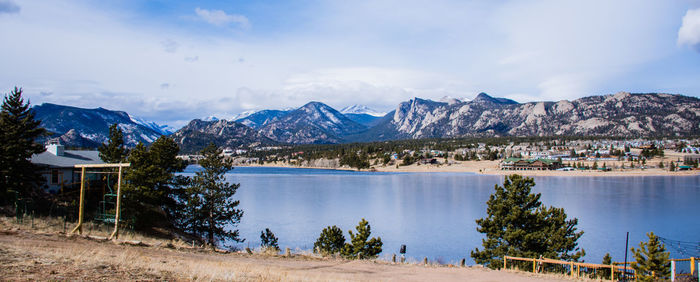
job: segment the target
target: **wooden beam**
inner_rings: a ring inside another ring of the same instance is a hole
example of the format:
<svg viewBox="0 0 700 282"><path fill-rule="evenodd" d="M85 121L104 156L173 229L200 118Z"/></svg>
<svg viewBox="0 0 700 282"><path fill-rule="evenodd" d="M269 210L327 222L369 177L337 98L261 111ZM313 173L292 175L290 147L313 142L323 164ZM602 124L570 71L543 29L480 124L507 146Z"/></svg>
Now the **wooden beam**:
<svg viewBox="0 0 700 282"><path fill-rule="evenodd" d="M81 180L80 189L79 210L79 217L77 226L71 231L71 234L76 232L77 230L81 235L82 233L83 212L84 200L85 180L85 176L86 168L82 166L81 171Z"/></svg>
<svg viewBox="0 0 700 282"><path fill-rule="evenodd" d="M117 197L116 204L115 220L115 223L114 230L109 239L117 239L118 237L118 232L120 216L121 192L122 167L120 165L118 173Z"/></svg>
<svg viewBox="0 0 700 282"><path fill-rule="evenodd" d="M107 164L77 164L73 167L78 168L110 168L125 167L129 167L131 163L111 163Z"/></svg>

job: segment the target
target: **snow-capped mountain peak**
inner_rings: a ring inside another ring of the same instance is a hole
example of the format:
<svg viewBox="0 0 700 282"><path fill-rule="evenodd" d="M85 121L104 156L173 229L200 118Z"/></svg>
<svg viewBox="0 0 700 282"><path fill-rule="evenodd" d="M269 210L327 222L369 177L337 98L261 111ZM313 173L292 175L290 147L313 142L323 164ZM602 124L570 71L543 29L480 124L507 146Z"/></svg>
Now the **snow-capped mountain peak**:
<svg viewBox="0 0 700 282"><path fill-rule="evenodd" d="M382 113L363 105L359 105L355 105L349 106L342 109L339 111L343 114L367 114L372 116L381 117L385 115L387 113Z"/></svg>
<svg viewBox="0 0 700 282"><path fill-rule="evenodd" d="M209 121L207 122L214 121L219 121L220 119L214 116L208 116L201 119L203 121Z"/></svg>
<svg viewBox="0 0 700 282"><path fill-rule="evenodd" d="M146 120L145 119L129 115L130 120L135 123L144 126L153 130L161 134L162 135L169 135L173 133L172 128L166 125L160 125L154 122Z"/></svg>

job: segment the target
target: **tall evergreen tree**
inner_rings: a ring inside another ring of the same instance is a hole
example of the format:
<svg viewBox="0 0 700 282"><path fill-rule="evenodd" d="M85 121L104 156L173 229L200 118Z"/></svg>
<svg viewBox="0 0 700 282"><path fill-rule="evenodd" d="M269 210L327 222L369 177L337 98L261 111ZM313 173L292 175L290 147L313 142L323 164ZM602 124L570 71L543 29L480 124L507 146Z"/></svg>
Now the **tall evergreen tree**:
<svg viewBox="0 0 700 282"><path fill-rule="evenodd" d="M44 145L35 142L36 139L46 132L40 125L40 121L34 119L34 114L30 109L28 100L26 104L22 96L22 90L16 87L7 95L5 95L0 114L0 198L7 199L6 194L7 190L14 190L18 192L23 196L31 196L41 179L37 172L37 168L30 161L31 156L45 151Z"/></svg>
<svg viewBox="0 0 700 282"><path fill-rule="evenodd" d="M185 205L181 223L183 228L201 236L205 236L206 241L212 246L221 241L229 240L241 243L245 240L239 237L239 230L226 228L231 227L235 228L243 215L243 211L237 208L239 201L232 199L241 184L232 184L226 181L225 173L233 169L232 161L224 157L221 150L212 143L201 151L203 158L198 162L203 169L195 173L185 191Z"/></svg>
<svg viewBox="0 0 700 282"><path fill-rule="evenodd" d="M370 239L371 231L371 227L368 222L363 218L356 227L357 234L353 234L351 230L348 231L350 236L350 243L346 243L342 249L342 253L346 258L355 259L359 257L362 258L375 258L382 250L382 246L383 244L380 237Z"/></svg>
<svg viewBox="0 0 700 282"><path fill-rule="evenodd" d="M632 267L635 271L637 279L641 281L656 281L666 279L670 277L670 254L665 249L665 245L660 242L658 236L651 232L647 234L649 241L647 242L640 242L639 249L631 248L635 258L636 262L632 263Z"/></svg>
<svg viewBox="0 0 700 282"><path fill-rule="evenodd" d="M535 184L533 179L515 175L506 176L502 187L496 184L495 191L487 202L487 218L476 219L477 231L485 234L486 238L482 240L483 250L476 249L470 253L477 263L486 265L491 268L501 267L504 255L530 258L542 256L551 258L576 261L586 253L583 249L579 250L577 240L583 235L583 231L576 232L577 219L568 220L563 208L543 207L540 201L541 193L534 194L530 191Z"/></svg>
<svg viewBox="0 0 700 282"><path fill-rule="evenodd" d="M123 133L116 123L111 125L109 129L109 138L108 143L100 145L98 149L100 159L107 163L119 163L125 160L127 156L128 152L124 144Z"/></svg>
<svg viewBox="0 0 700 282"><path fill-rule="evenodd" d="M137 228L141 229L165 221L173 221L172 217L164 217L164 211L168 212L167 216L171 216L177 208L174 186L178 186L180 178L176 177L175 174L184 170L186 163L178 158L179 148L172 138L162 136L148 147L140 143L131 151L127 159L131 164L124 177L127 183L124 188L123 194L125 199L124 203L125 207L124 211L128 216L124 217L133 219Z"/></svg>

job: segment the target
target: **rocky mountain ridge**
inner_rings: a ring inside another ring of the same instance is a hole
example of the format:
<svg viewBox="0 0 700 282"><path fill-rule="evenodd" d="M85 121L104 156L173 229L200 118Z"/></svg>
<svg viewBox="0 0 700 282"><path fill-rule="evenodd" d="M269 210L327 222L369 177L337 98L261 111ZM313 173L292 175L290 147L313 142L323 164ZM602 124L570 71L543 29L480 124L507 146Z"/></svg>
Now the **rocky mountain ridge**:
<svg viewBox="0 0 700 282"><path fill-rule="evenodd" d="M195 119L185 126L170 136L180 145L181 152L186 153L194 153L205 147L210 143L213 143L220 147L231 148L266 146L278 144L277 142L264 136L261 132L257 130L235 121L220 120L212 121L204 121L199 119Z"/></svg>
<svg viewBox="0 0 700 282"><path fill-rule="evenodd" d="M622 92L615 94L585 97L575 100L519 103L509 99L492 97L482 92L472 100L448 99L444 102L415 98L399 104L396 109L382 117L373 117L371 123L360 120L350 112L344 114L323 103L313 101L295 110L265 110L252 112L234 121L213 119L206 121L196 119L172 135L185 151L193 152L211 142L223 147L240 148L286 144L313 144L378 141L402 139L467 137L518 136L615 136L619 137L694 136L700 132L700 99L682 95L653 93L645 94L635 94ZM124 132L127 144L134 145L139 142L149 143L164 134L158 125L149 126L147 122L137 122L125 112L111 111L103 109L85 109L49 104L44 104L33 108L45 128L60 135L65 142L73 142L68 146L94 146L106 141L109 124L118 123Z"/></svg>
<svg viewBox="0 0 700 282"><path fill-rule="evenodd" d="M114 111L102 108L89 109L46 103L42 104L32 107L36 119L41 121L41 126L56 136L53 137L61 136L66 138L60 138L67 143L63 145L74 147L82 147L88 145L91 147L96 144L101 144L108 140L109 130L109 126L116 123L124 133L125 144L129 146L134 146L140 142L148 144L154 141L159 137L169 132L165 128L153 123L149 123L137 118L132 117L128 113L121 111Z"/></svg>
<svg viewBox="0 0 700 282"><path fill-rule="evenodd" d="M393 113L393 117L378 125L388 130L388 135L400 138L422 138L476 136L554 136L558 135L581 136L599 135L606 136L686 136L700 133L700 99L681 95L661 94L635 94L621 92L613 95L591 96L570 101L518 103L507 99L491 97L484 93L480 94L472 101L454 104L440 103L416 98L408 102L401 103Z"/></svg>

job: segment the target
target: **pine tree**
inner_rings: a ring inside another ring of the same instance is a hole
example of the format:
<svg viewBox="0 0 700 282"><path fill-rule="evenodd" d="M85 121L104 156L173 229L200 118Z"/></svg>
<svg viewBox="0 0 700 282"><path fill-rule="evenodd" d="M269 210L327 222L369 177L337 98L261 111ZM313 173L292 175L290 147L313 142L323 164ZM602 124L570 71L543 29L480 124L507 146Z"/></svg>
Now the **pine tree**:
<svg viewBox="0 0 700 282"><path fill-rule="evenodd" d="M664 166L663 162L659 162L659 163L658 167L662 169L664 168Z"/></svg>
<svg viewBox="0 0 700 282"><path fill-rule="evenodd" d="M477 263L486 265L491 268L501 267L504 255L530 258L542 256L551 258L576 261L585 255L585 251L577 247L577 240L583 235L583 231L576 232L577 218L567 220L567 216L562 208L543 207L540 201L541 193L534 194L530 191L535 184L533 179L515 175L506 176L502 187L495 184L495 191L487 202L487 218L476 219L477 231L486 234L486 239L482 239L484 250L475 249L471 255Z"/></svg>
<svg viewBox="0 0 700 282"><path fill-rule="evenodd" d="M604 278L606 279L610 277L610 269L606 268L602 268L604 269L598 269L597 271L600 278ZM600 264L607 265L612 265L612 258L609 253L606 253L602 260L602 263Z"/></svg>
<svg viewBox="0 0 700 282"><path fill-rule="evenodd" d="M183 179L174 175L184 170L186 163L178 158L179 148L172 138L162 136L148 147L140 143L131 151L127 159L131 164L124 176L126 184L123 189L125 219L132 220L137 229L142 229L169 221L174 221L178 208L175 194L181 190L172 188L181 186ZM165 211L166 218L163 217Z"/></svg>
<svg viewBox="0 0 700 282"><path fill-rule="evenodd" d="M261 242L261 247L264 249L271 249L277 251L281 250L280 249L278 245L278 239L272 231L268 228L267 228L263 231L261 231L261 236L260 234Z"/></svg>
<svg viewBox="0 0 700 282"><path fill-rule="evenodd" d="M342 249L345 244L345 238L341 229L335 225L333 226L329 226L322 230L322 231L316 242L314 244L314 252L324 254L333 254L340 253Z"/></svg>
<svg viewBox="0 0 700 282"><path fill-rule="evenodd" d="M25 104L22 95L22 90L16 87L9 94L5 95L0 116L0 199L9 199L6 195L7 190L15 190L25 197L32 196L41 179L36 167L30 160L31 156L45 151L44 146L34 141L46 132L40 125L40 121L34 119L34 114L29 107L29 101Z"/></svg>
<svg viewBox="0 0 700 282"><path fill-rule="evenodd" d="M239 229L231 230L227 227L235 228L243 215L243 211L236 208L240 202L232 199L240 185L227 183L225 174L233 168L232 161L224 158L222 151L212 143L201 151L204 158L199 161L202 170L198 171L194 177L190 180L185 192L185 209L184 220L181 221L182 227L196 234L204 236L208 243L213 245L222 240L229 240L243 243L244 239L239 238Z"/></svg>
<svg viewBox="0 0 700 282"><path fill-rule="evenodd" d="M375 258L382 250L382 246L383 244L380 237L369 239L371 232L371 228L368 222L363 218L356 227L357 234L353 234L352 230L348 231L351 239L351 243L346 243L343 248L342 251L343 256L350 259L365 258Z"/></svg>
<svg viewBox="0 0 700 282"><path fill-rule="evenodd" d="M669 167L669 171L674 171L676 170L676 166L675 166L674 162L671 161Z"/></svg>
<svg viewBox="0 0 700 282"><path fill-rule="evenodd" d="M606 253L604 257L603 256L602 264L607 265L611 265L612 263L612 258L609 253Z"/></svg>
<svg viewBox="0 0 700 282"><path fill-rule="evenodd" d="M667 279L670 275L670 262L669 258L670 254L665 249L665 245L660 242L658 237L652 232L647 233L649 240L648 242L640 242L639 249L631 248L631 250L634 255L636 262L632 263L632 267L637 275L637 279L641 281L655 281L663 279Z"/></svg>
<svg viewBox="0 0 700 282"><path fill-rule="evenodd" d="M116 123L111 125L109 129L109 138L108 143L100 145L98 149L100 159L107 163L118 163L123 162L126 158L128 151L124 146L123 133Z"/></svg>

